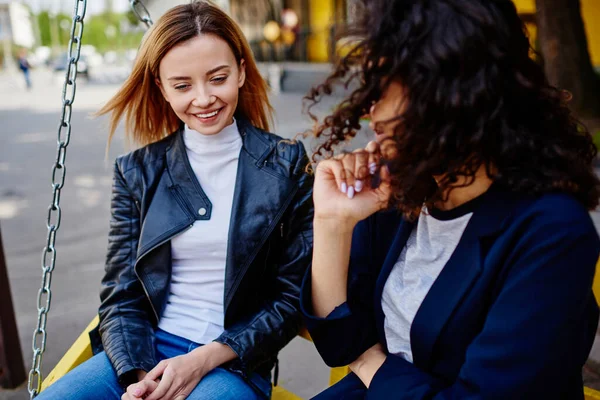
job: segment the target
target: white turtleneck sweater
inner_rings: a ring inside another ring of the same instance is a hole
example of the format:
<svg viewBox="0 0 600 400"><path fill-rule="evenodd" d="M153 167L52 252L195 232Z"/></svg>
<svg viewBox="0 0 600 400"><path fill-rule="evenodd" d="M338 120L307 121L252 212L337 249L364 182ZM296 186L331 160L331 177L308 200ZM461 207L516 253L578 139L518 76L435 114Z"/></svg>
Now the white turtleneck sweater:
<svg viewBox="0 0 600 400"><path fill-rule="evenodd" d="M231 211L239 157L242 146L242 140L235 121L216 135L204 135L186 126L184 130L184 140L188 157L192 168L204 192L212 204L211 217L207 220L197 220L191 228L171 240L172 268L170 290L165 309L158 326L162 330L201 344L209 343L215 339L223 332L224 316L223 302L226 258Z"/></svg>

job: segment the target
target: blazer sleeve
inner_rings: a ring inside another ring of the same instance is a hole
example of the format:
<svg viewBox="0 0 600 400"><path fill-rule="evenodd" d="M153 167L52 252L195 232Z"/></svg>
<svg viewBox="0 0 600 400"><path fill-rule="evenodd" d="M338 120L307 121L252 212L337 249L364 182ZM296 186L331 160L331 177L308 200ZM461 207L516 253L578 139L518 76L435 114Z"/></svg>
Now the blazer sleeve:
<svg viewBox="0 0 600 400"><path fill-rule="evenodd" d="M285 236L282 240L279 256L274 262L275 277L272 298L266 302L261 310L227 328L215 341L228 345L238 355L241 368L249 372L267 360L271 359L292 339L297 335L301 326L301 319L299 311L299 293L301 281L312 256L312 222L314 211L312 197L313 176L304 171L308 162L304 147L300 141L293 146L297 149L297 157L294 161L292 170L297 179L298 189L284 215L284 225L287 226ZM244 343L253 343L245 346Z"/></svg>
<svg viewBox="0 0 600 400"><path fill-rule="evenodd" d="M580 379L576 379L588 354L597 324L598 311L592 290L592 283L600 249L600 244L596 230L584 209L576 219L561 217L562 212L555 209L547 212L539 222L520 233L513 247L506 252L506 273L497 295L490 305L488 315L480 333L468 347L465 359L456 381L449 385L401 358L390 354L374 377L367 393L367 399L386 399L389 393L395 393L398 399L495 399L542 398L553 399L572 398L573 392L572 381L578 382L576 390L582 390Z"/></svg>
<svg viewBox="0 0 600 400"><path fill-rule="evenodd" d="M111 204L111 213L105 269L100 296L101 302L99 309L99 330L103 347L115 370L123 386L133 381L132 371L139 369L149 371L155 366L153 329L151 322L150 305L140 281L135 274L134 267L140 231L140 214L132 194L128 188L117 160L115 164ZM136 337L135 341L127 341L126 337Z"/></svg>
<svg viewBox="0 0 600 400"><path fill-rule="evenodd" d="M376 280L378 275L377 260L372 253L372 226L375 220L374 216L357 224L353 233L349 267L347 301L337 307L325 318L320 318L314 315L312 302L311 269L308 270L303 282L301 294L301 309L305 324L311 336L318 351L326 364L331 367L344 366L354 361L366 350L378 342L373 301Z"/></svg>

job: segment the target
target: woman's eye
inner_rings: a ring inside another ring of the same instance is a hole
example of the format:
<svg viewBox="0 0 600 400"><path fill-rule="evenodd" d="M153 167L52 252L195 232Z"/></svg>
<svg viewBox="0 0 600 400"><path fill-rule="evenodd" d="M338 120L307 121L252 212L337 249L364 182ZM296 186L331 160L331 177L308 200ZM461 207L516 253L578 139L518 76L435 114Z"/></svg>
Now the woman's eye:
<svg viewBox="0 0 600 400"><path fill-rule="evenodd" d="M227 78L227 76L220 76L211 79L211 82L216 83L220 83L224 82Z"/></svg>
<svg viewBox="0 0 600 400"><path fill-rule="evenodd" d="M181 84L179 85L174 86L174 89L179 91L187 89L190 86L186 84Z"/></svg>

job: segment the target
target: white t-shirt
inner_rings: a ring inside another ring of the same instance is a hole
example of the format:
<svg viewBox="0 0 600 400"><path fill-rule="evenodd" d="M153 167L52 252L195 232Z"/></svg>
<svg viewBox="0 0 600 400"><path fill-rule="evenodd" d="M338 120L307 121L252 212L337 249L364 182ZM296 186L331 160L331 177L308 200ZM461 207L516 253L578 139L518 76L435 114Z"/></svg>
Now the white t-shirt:
<svg viewBox="0 0 600 400"><path fill-rule="evenodd" d="M200 344L206 344L217 338L224 331L224 283L230 221L239 156L242 145L242 140L235 121L216 135L205 135L185 127L184 140L188 157L192 168L202 188L212 205L211 214L209 220L196 220L191 228L171 240L172 263L171 282L166 306L158 325L160 329Z"/></svg>
<svg viewBox="0 0 600 400"><path fill-rule="evenodd" d="M384 329L388 350L392 354L399 356L410 362L414 362L411 349L410 332L413 321L418 310L433 284L450 258L457 246L472 215L472 211L458 216L451 210L447 212L439 211L428 215L425 209L421 214L385 284L382 296L382 308L385 316Z"/></svg>

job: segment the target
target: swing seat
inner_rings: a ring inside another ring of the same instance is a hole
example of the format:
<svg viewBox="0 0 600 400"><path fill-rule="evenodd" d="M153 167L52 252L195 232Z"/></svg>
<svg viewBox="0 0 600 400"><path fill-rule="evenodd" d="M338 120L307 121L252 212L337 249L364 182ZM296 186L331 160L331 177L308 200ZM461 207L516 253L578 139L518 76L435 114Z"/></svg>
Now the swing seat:
<svg viewBox="0 0 600 400"><path fill-rule="evenodd" d="M43 381L41 390L43 390L80 364L93 356L92 350L88 332L95 328L99 322L99 317L97 315L79 336L54 368ZM302 400L302 398L287 390L281 386L274 386L272 392L272 400ZM349 373L349 367L340 367L336 368L331 368L330 375L329 384L332 385L336 383ZM311 341L309 333L304 328L298 335L310 341ZM600 400L600 395L597 399Z"/></svg>
<svg viewBox="0 0 600 400"><path fill-rule="evenodd" d="M99 319L97 315L90 323L77 339L59 362L42 383L42 390L49 386L72 369L86 360L92 357L92 350L88 332L98 325ZM303 400L299 397L280 386L273 386L272 400ZM330 375L329 384L332 385L336 383L349 373L349 367L331 368ZM597 300L600 299L600 258L596 266L596 272L593 284L593 291ZM600 400L600 392L584 386L585 400ZM311 341L309 333L304 329L300 332L299 336Z"/></svg>

